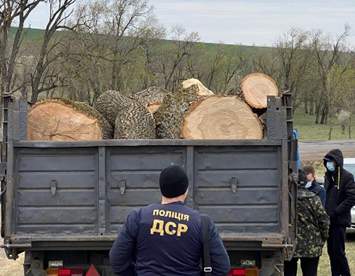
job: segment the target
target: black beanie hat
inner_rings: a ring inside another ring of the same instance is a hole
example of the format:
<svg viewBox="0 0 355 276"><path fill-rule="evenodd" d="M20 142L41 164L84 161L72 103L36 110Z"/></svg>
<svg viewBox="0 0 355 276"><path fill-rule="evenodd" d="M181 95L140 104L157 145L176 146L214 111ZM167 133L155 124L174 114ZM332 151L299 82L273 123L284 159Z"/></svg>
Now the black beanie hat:
<svg viewBox="0 0 355 276"><path fill-rule="evenodd" d="M172 198L184 195L188 188L188 179L186 174L184 170L179 166L174 165L166 168L161 172L159 182L162 195L168 198Z"/></svg>

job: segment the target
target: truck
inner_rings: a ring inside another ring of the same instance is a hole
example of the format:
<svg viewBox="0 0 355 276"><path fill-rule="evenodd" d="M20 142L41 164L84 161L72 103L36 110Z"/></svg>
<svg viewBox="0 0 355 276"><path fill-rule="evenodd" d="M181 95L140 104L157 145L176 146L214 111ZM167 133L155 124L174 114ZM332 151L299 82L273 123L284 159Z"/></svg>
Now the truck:
<svg viewBox="0 0 355 276"><path fill-rule="evenodd" d="M3 247L9 259L15 259L24 252L24 275L84 275L92 266L101 275L113 275L109 262L108 253L129 211L161 200L158 181L160 170L170 165L180 165L186 170L190 184L187 205L209 215L216 224L230 257L232 269L229 275L258 275L262 276L283 275L283 262L291 256L295 238L295 226L296 182L293 176L296 171L295 161L297 142L293 137L291 96L286 92L280 97L269 97L266 115L266 137L261 140L113 140L87 141L27 141L27 102L5 96L3 106L3 141L1 145L1 233L3 240Z"/></svg>

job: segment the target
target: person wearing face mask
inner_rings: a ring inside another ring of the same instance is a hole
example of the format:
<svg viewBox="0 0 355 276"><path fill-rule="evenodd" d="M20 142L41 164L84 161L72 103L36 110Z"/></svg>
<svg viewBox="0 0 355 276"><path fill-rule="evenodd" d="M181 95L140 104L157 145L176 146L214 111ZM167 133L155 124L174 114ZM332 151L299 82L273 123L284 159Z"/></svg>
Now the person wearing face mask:
<svg viewBox="0 0 355 276"><path fill-rule="evenodd" d="M351 225L351 209L355 204L355 187L354 178L352 174L343 168L343 154L339 149L335 149L328 152L324 158L324 165L326 169L325 178L326 202L325 206L326 211L330 218L330 226L328 242L328 254L330 259L332 274L332 276L351 276L348 263L345 252L345 243L346 227Z"/></svg>
<svg viewBox="0 0 355 276"><path fill-rule="evenodd" d="M324 187L319 183L316 180L315 175L315 171L314 167L310 166L305 166L303 169L304 172L306 176L306 183L305 188L314 193L319 197L322 203L323 207L325 206L326 195Z"/></svg>

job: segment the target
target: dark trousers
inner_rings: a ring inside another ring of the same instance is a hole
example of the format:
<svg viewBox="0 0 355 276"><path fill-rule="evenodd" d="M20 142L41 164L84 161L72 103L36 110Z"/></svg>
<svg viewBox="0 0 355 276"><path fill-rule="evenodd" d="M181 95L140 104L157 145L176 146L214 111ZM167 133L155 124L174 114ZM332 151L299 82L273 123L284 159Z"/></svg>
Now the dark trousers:
<svg viewBox="0 0 355 276"><path fill-rule="evenodd" d="M314 258L300 258L302 271L303 276L317 276L317 272L319 260L319 256ZM290 260L292 261L286 261L285 263L284 276L297 276L297 265L299 258L294 258Z"/></svg>
<svg viewBox="0 0 355 276"><path fill-rule="evenodd" d="M338 225L330 225L329 237L327 242L328 248L328 253L330 260L332 276L351 276L350 271L345 251L345 247L346 227Z"/></svg>

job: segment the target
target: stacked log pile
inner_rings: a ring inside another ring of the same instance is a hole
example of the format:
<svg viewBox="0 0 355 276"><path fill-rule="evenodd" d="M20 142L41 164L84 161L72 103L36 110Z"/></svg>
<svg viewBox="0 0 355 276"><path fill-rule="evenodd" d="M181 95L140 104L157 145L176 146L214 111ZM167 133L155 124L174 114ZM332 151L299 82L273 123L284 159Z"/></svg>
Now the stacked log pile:
<svg viewBox="0 0 355 276"><path fill-rule="evenodd" d="M86 140L117 139L251 139L263 139L263 124L259 118L267 109L267 96L278 96L279 92L275 81L268 76L260 73L254 73L246 76L241 82L241 94L237 96L218 96L196 79L185 80L177 91L171 92L158 87L152 87L129 96L124 95L117 91L106 91L98 97L93 107L86 104L60 99L48 99L39 102L32 107L28 115L28 139L35 140L78 141Z"/></svg>

